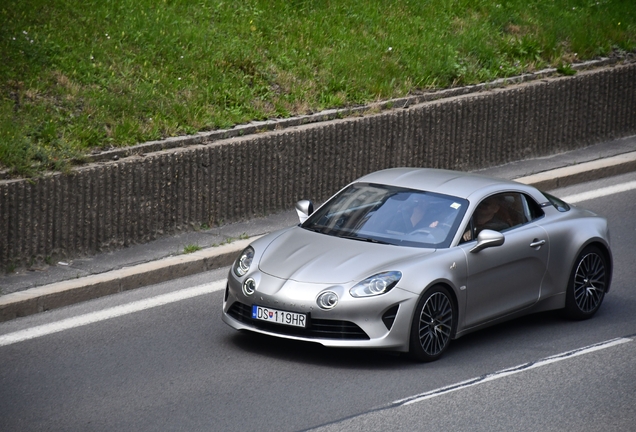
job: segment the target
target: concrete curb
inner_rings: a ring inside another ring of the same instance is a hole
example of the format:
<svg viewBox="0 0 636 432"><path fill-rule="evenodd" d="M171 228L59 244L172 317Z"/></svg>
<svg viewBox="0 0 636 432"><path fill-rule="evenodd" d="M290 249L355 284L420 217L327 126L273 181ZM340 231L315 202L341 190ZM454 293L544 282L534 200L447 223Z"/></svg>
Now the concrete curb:
<svg viewBox="0 0 636 432"><path fill-rule="evenodd" d="M559 188L621 174L636 171L636 152L631 152L611 157L560 168L528 176L514 179L515 181L533 186L539 189L547 190Z"/></svg>
<svg viewBox="0 0 636 432"><path fill-rule="evenodd" d="M76 279L64 281L9 294L0 297L0 322L49 310L120 292L142 287L183 277L223 267L231 264L239 252L260 235L249 239L236 241L222 246L204 249L191 254L174 256L155 261Z"/></svg>
<svg viewBox="0 0 636 432"><path fill-rule="evenodd" d="M191 254L170 257L155 261L86 277L60 282L6 295L0 297L0 322L41 312L128 290L142 287L230 265L240 251L261 235L218 247L207 248ZM636 151L611 157L573 165L515 179L516 181L543 189L554 189L629 172L636 171Z"/></svg>

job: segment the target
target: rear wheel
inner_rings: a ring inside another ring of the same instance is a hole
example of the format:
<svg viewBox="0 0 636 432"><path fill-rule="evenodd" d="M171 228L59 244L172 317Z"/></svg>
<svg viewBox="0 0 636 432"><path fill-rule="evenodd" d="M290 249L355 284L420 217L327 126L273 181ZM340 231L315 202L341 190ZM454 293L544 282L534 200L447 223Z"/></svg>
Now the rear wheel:
<svg viewBox="0 0 636 432"><path fill-rule="evenodd" d="M415 360L428 362L436 360L442 355L449 345L452 333L456 325L457 315L449 290L442 286L436 286L427 291L419 301L412 322L410 338L410 354Z"/></svg>
<svg viewBox="0 0 636 432"><path fill-rule="evenodd" d="M568 317L580 320L592 317L598 310L602 302L609 283L609 270L607 262L603 254L600 249L594 246L588 246L578 256L573 267L568 283L566 295L566 303L565 312Z"/></svg>

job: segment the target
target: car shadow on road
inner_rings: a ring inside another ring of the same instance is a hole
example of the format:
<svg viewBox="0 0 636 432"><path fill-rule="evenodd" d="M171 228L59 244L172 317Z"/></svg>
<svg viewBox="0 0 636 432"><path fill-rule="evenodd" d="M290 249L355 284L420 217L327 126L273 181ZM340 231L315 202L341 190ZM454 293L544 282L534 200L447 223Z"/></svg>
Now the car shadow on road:
<svg viewBox="0 0 636 432"><path fill-rule="evenodd" d="M270 336L245 332L237 332L229 337L228 342L239 350L258 356L266 356L276 360L310 364L321 366L358 369L362 368L374 369L393 368L417 364L406 356L399 353L387 351L358 349L352 348L329 348L316 343L283 339Z"/></svg>

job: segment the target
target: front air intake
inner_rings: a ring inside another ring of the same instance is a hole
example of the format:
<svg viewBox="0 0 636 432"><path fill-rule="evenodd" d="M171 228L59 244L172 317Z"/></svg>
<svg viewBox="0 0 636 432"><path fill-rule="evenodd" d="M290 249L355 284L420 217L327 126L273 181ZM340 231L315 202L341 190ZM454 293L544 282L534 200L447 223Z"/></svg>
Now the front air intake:
<svg viewBox="0 0 636 432"><path fill-rule="evenodd" d="M383 322L388 330L391 330L392 327L396 317L398 309L399 309L399 305L395 305L389 309L383 314L382 319Z"/></svg>

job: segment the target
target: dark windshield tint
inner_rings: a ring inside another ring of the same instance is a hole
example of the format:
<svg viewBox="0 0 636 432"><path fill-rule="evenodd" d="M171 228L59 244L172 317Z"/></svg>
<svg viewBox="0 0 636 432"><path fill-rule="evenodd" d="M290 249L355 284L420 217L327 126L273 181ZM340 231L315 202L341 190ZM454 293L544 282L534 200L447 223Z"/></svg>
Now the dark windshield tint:
<svg viewBox="0 0 636 432"><path fill-rule="evenodd" d="M309 219L302 224L303 228L325 234L365 241L417 247L448 247L467 207L467 201L460 198L426 192L380 185L359 183L351 185L337 195L311 215Z"/></svg>

